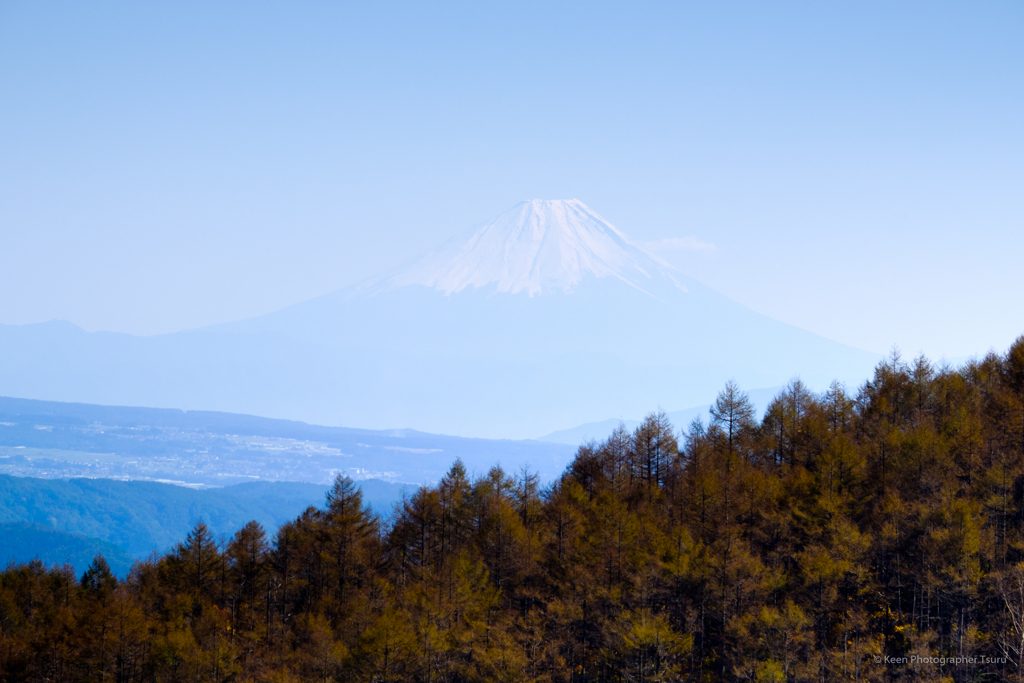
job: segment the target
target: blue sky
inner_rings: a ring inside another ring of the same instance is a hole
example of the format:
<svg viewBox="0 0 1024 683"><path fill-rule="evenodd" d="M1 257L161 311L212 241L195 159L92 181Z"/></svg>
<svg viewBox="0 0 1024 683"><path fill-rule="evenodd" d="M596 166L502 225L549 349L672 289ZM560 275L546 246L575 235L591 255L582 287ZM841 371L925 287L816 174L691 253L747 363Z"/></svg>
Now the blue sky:
<svg viewBox="0 0 1024 683"><path fill-rule="evenodd" d="M87 328L154 334L256 315L342 287L401 263L526 198L579 198L628 234L706 283L760 312L864 349L958 357L1003 348L1024 331L1024 278L1019 277L1024 234L1024 3L956 3L301 3L3 3L0 10L0 323L21 324L63 317Z"/></svg>

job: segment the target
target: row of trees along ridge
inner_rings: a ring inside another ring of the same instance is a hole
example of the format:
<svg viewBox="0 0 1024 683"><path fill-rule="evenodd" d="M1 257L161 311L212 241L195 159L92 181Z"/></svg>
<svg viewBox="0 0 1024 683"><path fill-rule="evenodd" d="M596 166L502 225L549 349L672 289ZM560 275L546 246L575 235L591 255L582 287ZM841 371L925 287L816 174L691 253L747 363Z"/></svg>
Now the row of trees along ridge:
<svg viewBox="0 0 1024 683"><path fill-rule="evenodd" d="M818 396L795 379L771 403L760 421L745 394L731 382L721 391L706 422L696 421L677 433L662 413L650 415L632 434L620 427L605 442L584 444L561 478L545 487L529 470L510 475L497 468L473 479L458 461L436 486L421 488L384 521L369 513L354 482L339 477L322 508L311 507L271 538L254 522L219 543L201 522L172 552L137 564L124 582L114 578L100 556L80 579L69 567L9 566L0 576L0 680L7 681L739 681L1024 680L1024 341L1021 337L1004 356L993 354L959 369L937 368L922 357L908 364L894 352L854 396L837 384ZM960 658L941 666L927 657Z"/></svg>

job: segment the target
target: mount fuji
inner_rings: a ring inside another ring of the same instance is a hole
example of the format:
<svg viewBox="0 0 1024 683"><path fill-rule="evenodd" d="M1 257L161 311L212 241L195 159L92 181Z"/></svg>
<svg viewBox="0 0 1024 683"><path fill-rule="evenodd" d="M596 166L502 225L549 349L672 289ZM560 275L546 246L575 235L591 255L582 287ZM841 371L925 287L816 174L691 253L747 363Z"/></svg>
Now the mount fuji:
<svg viewBox="0 0 1024 683"><path fill-rule="evenodd" d="M580 201L526 201L406 266L354 286L253 319L154 337L85 332L67 322L0 327L0 394L46 399L243 412L324 424L380 428L407 427L450 434L512 438L530 437L613 416L635 417L660 406L670 410L708 403L729 378L748 388L779 386L795 375L819 390L834 379L857 384L867 377L878 357L760 315L692 279L648 252Z"/></svg>
<svg viewBox="0 0 1024 683"><path fill-rule="evenodd" d="M634 243L583 203L575 199L552 201L533 200L523 202L494 220L473 231L468 239L456 239L393 276L384 279L377 289L419 285L434 288L450 295L472 287L494 287L496 292L538 294L570 293L587 277L611 277L642 291L668 282L685 291L668 268Z"/></svg>

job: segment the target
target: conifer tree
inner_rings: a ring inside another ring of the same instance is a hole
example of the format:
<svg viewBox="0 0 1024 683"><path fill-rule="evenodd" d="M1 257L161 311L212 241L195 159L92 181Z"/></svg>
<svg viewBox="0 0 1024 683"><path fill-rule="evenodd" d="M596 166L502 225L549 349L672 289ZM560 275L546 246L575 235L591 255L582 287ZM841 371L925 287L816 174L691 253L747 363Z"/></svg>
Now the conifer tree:
<svg viewBox="0 0 1024 683"><path fill-rule="evenodd" d="M712 424L718 426L722 429L726 439L729 453L734 453L736 442L744 431L751 429L754 425L754 409L747 395L741 391L736 383L730 380L719 394L710 409Z"/></svg>
<svg viewBox="0 0 1024 683"><path fill-rule="evenodd" d="M365 506L356 483L339 476L321 507L312 506L279 529L271 544L259 523L245 524L221 549L201 522L167 554L136 563L125 580L118 580L98 555L79 579L69 566L12 565L0 573L0 681L417 681L526 681L570 683L636 681L1024 680L1024 336L1004 355L993 354L955 369L918 358L907 365L895 349L853 397L839 383L817 396L795 379L774 399L758 425L748 398L730 382L713 406L709 425L695 419L678 440L663 414L650 414L632 434L620 426L605 441L583 444L563 474L545 485L526 468L513 477L498 468L472 479L458 460L436 486L423 486L405 500L385 526ZM893 667L884 659L909 656L974 658L964 665Z"/></svg>

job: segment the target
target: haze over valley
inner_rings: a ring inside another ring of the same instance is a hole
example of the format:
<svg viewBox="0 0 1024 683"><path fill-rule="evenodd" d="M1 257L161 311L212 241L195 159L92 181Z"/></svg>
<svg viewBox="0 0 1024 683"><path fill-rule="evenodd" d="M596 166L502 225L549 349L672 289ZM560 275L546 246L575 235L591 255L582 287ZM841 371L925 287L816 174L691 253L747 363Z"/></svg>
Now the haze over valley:
<svg viewBox="0 0 1024 683"><path fill-rule="evenodd" d="M615 418L638 419L652 409L678 410L708 404L727 379L753 389L778 387L797 376L819 391L836 378L855 386L866 378L879 356L834 342L755 313L694 280L647 251L579 200L530 200L520 204L396 272L258 318L154 337L85 332L67 322L0 327L0 374L5 394L35 399L247 413L319 424L376 429L411 428L427 432L491 438L533 438L580 425Z"/></svg>
<svg viewBox="0 0 1024 683"><path fill-rule="evenodd" d="M1024 4L1017 0L976 3L680 3L486 2L45 3L0 1L0 660L0 683L836 683L1024 683L1024 177Z"/></svg>

